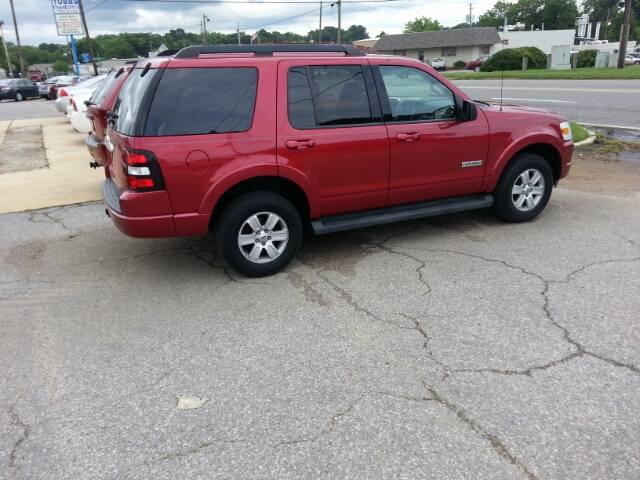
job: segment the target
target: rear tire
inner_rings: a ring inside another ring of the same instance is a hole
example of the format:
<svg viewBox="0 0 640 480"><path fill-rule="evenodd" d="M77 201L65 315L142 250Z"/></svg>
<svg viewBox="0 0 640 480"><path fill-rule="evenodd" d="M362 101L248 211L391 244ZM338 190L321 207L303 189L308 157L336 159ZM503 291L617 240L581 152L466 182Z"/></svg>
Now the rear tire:
<svg viewBox="0 0 640 480"><path fill-rule="evenodd" d="M514 223L529 221L536 217L545 207L550 197L553 186L553 176L551 168L547 161L538 155L529 153L520 153L515 156L506 167L493 193L494 200L493 209L498 216L506 221Z"/></svg>
<svg viewBox="0 0 640 480"><path fill-rule="evenodd" d="M481 68L480 66L475 66L474 68L474 72L479 72Z"/></svg>
<svg viewBox="0 0 640 480"><path fill-rule="evenodd" d="M292 204L280 196L269 192L255 192L243 195L231 202L222 213L218 222L216 238L218 250L229 265L238 272L248 277L261 277L274 274L282 270L293 260L302 242L302 224L299 214Z"/></svg>
<svg viewBox="0 0 640 480"><path fill-rule="evenodd" d="M18 102L22 101L24 98L21 92L19 91L18 90L15 94L15 101Z"/></svg>

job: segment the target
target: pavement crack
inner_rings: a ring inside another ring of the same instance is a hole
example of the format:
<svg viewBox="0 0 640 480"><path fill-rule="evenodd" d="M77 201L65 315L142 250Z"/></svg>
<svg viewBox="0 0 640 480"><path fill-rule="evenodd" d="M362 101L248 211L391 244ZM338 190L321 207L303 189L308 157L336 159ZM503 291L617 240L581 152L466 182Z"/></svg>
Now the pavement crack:
<svg viewBox="0 0 640 480"><path fill-rule="evenodd" d="M453 374L458 373L491 373L505 375L517 375L532 376L532 372L538 370L542 371L583 356L589 353L582 350L577 350L579 351L573 352L565 357L555 360L543 365L534 366L524 370L502 370L490 368L472 369L452 369L448 370Z"/></svg>
<svg viewBox="0 0 640 480"><path fill-rule="evenodd" d="M22 395L19 395L16 399L11 406L9 410L9 415L12 421L11 425L16 426L22 429L22 435L14 444L12 450L10 454L10 458L9 467L20 471L20 468L16 466L16 455L18 450L20 446L27 438L30 432L31 427L23 422L18 414L15 409L19 401L23 399Z"/></svg>
<svg viewBox="0 0 640 480"><path fill-rule="evenodd" d="M491 445L495 452L520 470L532 480L538 480L536 476L513 454L509 450L505 444L495 435L490 432L476 421L469 417L463 409L452 403L442 396L434 389L425 384L428 391L433 395L433 399L447 408L452 412L464 423L488 441Z"/></svg>
<svg viewBox="0 0 640 480"><path fill-rule="evenodd" d="M156 387L168 376L174 371L175 371L175 368L170 368L157 379L152 385L147 388L127 395L123 396L123 398L129 398L146 393L150 391Z"/></svg>

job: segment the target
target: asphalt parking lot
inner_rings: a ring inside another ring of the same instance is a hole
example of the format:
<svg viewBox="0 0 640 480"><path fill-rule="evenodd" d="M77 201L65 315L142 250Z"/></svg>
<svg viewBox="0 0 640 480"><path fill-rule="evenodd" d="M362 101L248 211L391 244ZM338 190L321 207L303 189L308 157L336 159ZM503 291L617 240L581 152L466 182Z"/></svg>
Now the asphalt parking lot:
<svg viewBox="0 0 640 480"><path fill-rule="evenodd" d="M296 261L279 275L252 281L234 274L218 259L212 235L183 239L132 240L118 232L97 202L0 215L0 327L3 335L0 353L0 478L41 479L76 478L379 478L616 479L640 476L640 194L621 196L614 188L596 194L587 184L573 190L560 184L543 213L532 223L511 225L500 222L488 211L477 211L305 239Z"/></svg>

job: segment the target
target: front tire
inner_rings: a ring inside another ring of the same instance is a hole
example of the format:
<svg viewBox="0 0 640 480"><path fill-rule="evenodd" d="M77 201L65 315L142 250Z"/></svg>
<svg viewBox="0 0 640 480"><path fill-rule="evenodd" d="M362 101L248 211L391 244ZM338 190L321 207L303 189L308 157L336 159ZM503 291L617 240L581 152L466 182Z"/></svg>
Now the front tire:
<svg viewBox="0 0 640 480"><path fill-rule="evenodd" d="M230 266L238 272L248 277L261 277L274 274L285 268L294 258L302 242L302 224L299 214L292 204L280 196L269 192L256 192L243 195L231 202L222 213L217 228L217 242L218 250Z"/></svg>
<svg viewBox="0 0 640 480"><path fill-rule="evenodd" d="M493 208L496 214L505 221L516 223L532 220L544 209L550 197L553 186L553 176L550 165L539 155L528 153L522 153L515 156L504 170L493 194L494 200Z"/></svg>
<svg viewBox="0 0 640 480"><path fill-rule="evenodd" d="M474 68L474 72L479 72L481 68L480 66L475 66Z"/></svg>
<svg viewBox="0 0 640 480"><path fill-rule="evenodd" d="M15 101L18 102L22 101L24 98L21 92L19 91L15 93Z"/></svg>

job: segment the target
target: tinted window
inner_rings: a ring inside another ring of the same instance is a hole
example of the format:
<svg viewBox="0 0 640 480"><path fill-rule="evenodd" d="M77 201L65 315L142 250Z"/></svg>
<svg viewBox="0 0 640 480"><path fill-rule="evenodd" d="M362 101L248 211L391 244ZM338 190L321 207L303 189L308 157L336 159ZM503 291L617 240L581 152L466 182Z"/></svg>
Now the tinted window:
<svg viewBox="0 0 640 480"><path fill-rule="evenodd" d="M165 70L152 102L144 133L145 136L189 135L198 134L243 132L251 128L256 97L258 70L253 68L176 68Z"/></svg>
<svg viewBox="0 0 640 480"><path fill-rule="evenodd" d="M455 118L456 113L453 93L439 81L427 73L415 68L407 67L379 66L388 96L392 115L391 121L397 122L451 119Z"/></svg>
<svg viewBox="0 0 640 480"><path fill-rule="evenodd" d="M112 111L116 115L114 129L117 131L126 135L137 136L141 136L146 116L144 111L138 115L141 106L149 97L153 92L149 92L149 88L155 88L156 79L162 73L155 69L147 70L144 76L141 75L144 69L133 69L130 73L121 90L114 104Z"/></svg>
<svg viewBox="0 0 640 480"><path fill-rule="evenodd" d="M318 126L353 125L372 123L371 110L363 73L360 66L310 66L292 68L288 74L288 93L289 117L291 125L298 128Z"/></svg>
<svg viewBox="0 0 640 480"><path fill-rule="evenodd" d="M116 70L113 70L108 74L104 80L100 85L94 92L91 98L91 102L97 104L101 104L117 82L121 75L127 75L124 71L120 75L116 76L120 70L120 69Z"/></svg>

